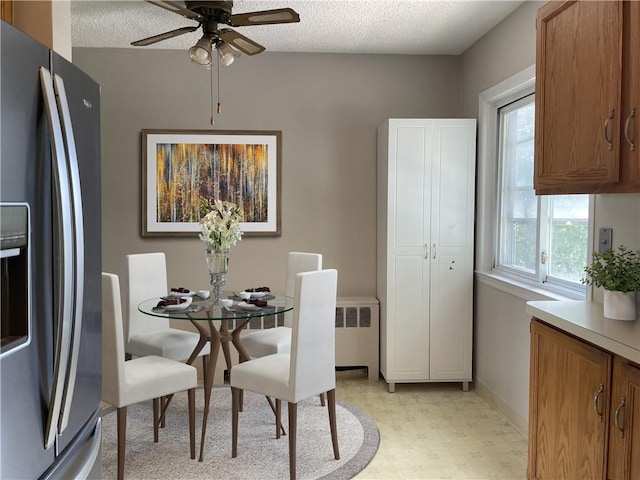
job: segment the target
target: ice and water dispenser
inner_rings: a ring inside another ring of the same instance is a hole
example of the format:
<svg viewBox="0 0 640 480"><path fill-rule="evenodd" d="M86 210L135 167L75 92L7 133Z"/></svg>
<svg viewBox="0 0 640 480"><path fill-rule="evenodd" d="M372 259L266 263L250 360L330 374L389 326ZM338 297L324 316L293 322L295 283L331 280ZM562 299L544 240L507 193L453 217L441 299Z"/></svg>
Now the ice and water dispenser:
<svg viewBox="0 0 640 480"><path fill-rule="evenodd" d="M29 209L27 204L11 203L0 203L0 254L1 270L0 287L1 291L0 304L1 318L0 331L1 335L0 352L0 357L4 356L10 352L27 345L30 340L30 324L29 289L30 279Z"/></svg>

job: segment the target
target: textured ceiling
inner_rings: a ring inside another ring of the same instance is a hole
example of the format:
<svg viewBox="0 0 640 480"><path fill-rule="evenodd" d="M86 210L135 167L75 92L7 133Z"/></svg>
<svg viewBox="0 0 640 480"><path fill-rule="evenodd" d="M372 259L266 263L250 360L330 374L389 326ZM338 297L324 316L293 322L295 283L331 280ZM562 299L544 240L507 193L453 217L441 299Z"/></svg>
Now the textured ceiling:
<svg viewBox="0 0 640 480"><path fill-rule="evenodd" d="M522 1L461 0L450 1L408 0L235 0L233 14L278 8L290 7L300 14L300 23L278 25L238 27L238 32L265 46L267 51L282 52L308 52L437 55L460 54L520 5ZM189 49L203 34L200 30L146 47L131 47L130 42L182 27L197 25L195 21L141 0L133 1L71 0L72 47Z"/></svg>

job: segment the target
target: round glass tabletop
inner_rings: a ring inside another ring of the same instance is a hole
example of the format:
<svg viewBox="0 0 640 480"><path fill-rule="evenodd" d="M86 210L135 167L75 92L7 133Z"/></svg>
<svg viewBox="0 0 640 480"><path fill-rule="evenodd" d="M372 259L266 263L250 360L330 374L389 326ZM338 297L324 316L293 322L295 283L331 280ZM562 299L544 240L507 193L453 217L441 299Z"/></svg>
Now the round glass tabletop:
<svg viewBox="0 0 640 480"><path fill-rule="evenodd" d="M230 320L269 316L283 313L294 309L294 298L281 295L268 294L261 298L254 299L260 301L258 305L247 303L238 297L232 292L224 292L221 298L233 300L231 306L227 307L214 303L213 299L203 299L193 294L191 303L184 309L174 305L167 308L159 305L164 298L157 297L141 302L138 306L138 310L146 315L181 320Z"/></svg>

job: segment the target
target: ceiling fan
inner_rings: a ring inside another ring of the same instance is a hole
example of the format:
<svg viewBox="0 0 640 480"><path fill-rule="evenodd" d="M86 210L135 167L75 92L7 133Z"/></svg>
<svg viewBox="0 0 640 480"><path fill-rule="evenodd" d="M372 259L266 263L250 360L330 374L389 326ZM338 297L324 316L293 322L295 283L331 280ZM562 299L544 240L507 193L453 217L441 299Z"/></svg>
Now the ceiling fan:
<svg viewBox="0 0 640 480"><path fill-rule="evenodd" d="M220 24L236 27L288 23L295 23L300 21L299 15L292 8L284 8L236 14L232 13L233 1L183 1L145 0L148 2L198 22L198 26L187 26L133 42L132 46L146 46L184 34L193 32L202 26L203 35L197 43L189 49L189 55L194 62L205 66L211 64L212 56L212 48L217 50L224 66L230 65L237 54L231 46L248 55L256 55L265 50L263 46L230 28L219 28Z"/></svg>

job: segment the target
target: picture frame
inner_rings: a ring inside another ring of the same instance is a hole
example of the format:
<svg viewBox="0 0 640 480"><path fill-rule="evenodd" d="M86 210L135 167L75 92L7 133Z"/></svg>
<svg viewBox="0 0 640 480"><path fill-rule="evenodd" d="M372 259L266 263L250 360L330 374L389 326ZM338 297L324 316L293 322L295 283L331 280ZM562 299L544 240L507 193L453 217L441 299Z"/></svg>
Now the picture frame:
<svg viewBox="0 0 640 480"><path fill-rule="evenodd" d="M281 236L281 131L223 130L172 130L146 129L142 132L142 237L177 236L197 236L200 232L199 218L204 215L201 206L203 201L222 200L232 202L242 207L246 220L240 224L244 237L259 236Z"/></svg>

